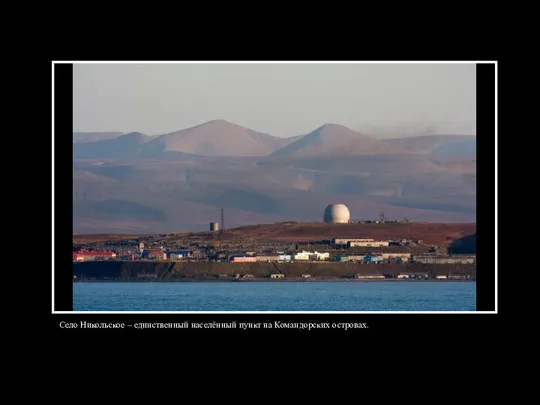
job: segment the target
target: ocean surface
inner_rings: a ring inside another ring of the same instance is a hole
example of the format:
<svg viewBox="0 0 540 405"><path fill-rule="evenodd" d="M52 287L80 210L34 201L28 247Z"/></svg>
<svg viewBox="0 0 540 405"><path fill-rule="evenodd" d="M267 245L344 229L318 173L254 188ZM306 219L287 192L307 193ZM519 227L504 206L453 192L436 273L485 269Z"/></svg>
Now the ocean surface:
<svg viewBox="0 0 540 405"><path fill-rule="evenodd" d="M472 311L476 310L476 282L428 281L355 281L353 282L147 282L77 282L73 284L73 311L79 311Z"/></svg>

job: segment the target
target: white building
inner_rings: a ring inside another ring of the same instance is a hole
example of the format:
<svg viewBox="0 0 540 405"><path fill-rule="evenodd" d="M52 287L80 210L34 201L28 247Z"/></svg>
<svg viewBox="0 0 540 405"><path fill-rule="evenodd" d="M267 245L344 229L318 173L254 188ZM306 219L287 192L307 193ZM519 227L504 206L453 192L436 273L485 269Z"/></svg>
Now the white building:
<svg viewBox="0 0 540 405"><path fill-rule="evenodd" d="M308 257L312 260L316 260L320 261L321 260L325 260L329 259L330 255L328 252L320 253L322 252L315 252Z"/></svg>
<svg viewBox="0 0 540 405"><path fill-rule="evenodd" d="M358 238L354 239L348 238L334 238L332 242L333 244L342 245L346 245L350 242L372 242L375 240L371 238Z"/></svg>
<svg viewBox="0 0 540 405"><path fill-rule="evenodd" d="M301 251L303 252L299 252L294 255L294 260L309 260L311 255L314 253L308 251Z"/></svg>
<svg viewBox="0 0 540 405"><path fill-rule="evenodd" d="M280 260L280 256L256 256L255 258L257 262L271 262L278 261Z"/></svg>
<svg viewBox="0 0 540 405"><path fill-rule="evenodd" d="M388 247L389 245L389 241L361 241L363 242L358 241L348 242L348 246L353 247Z"/></svg>

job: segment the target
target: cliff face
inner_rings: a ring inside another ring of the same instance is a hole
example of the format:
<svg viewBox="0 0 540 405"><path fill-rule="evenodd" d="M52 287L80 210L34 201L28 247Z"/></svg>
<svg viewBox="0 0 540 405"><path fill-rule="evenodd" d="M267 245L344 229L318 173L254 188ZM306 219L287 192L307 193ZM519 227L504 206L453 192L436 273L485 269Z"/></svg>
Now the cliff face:
<svg viewBox="0 0 540 405"><path fill-rule="evenodd" d="M454 254L476 254L476 234L477 233L460 238L456 240L450 245L448 249L449 253Z"/></svg>
<svg viewBox="0 0 540 405"><path fill-rule="evenodd" d="M335 278L352 278L357 274L371 275L376 274L382 274L388 277L396 277L401 272L407 271L414 272L426 272L432 277L441 274L450 274L471 275L475 266L471 265L380 264L342 263L273 263L269 262L247 263L213 263L209 262L199 263L135 261L106 261L104 262L86 262L73 264L73 274L79 279L95 279L100 280L109 279L130 281L141 280L165 280L200 279L214 279L221 275L233 277L237 274L251 274L256 278L268 277L273 273L282 273L286 278L300 277L304 274L309 274L313 277Z"/></svg>

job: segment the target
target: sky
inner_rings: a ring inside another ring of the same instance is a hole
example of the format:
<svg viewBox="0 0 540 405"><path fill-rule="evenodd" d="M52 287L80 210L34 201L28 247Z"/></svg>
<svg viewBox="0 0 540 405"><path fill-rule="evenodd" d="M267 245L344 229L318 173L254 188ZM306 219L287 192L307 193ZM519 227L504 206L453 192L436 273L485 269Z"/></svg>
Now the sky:
<svg viewBox="0 0 540 405"><path fill-rule="evenodd" d="M306 134L327 123L339 124L379 138L432 134L476 134L476 64L289 64L199 64L188 63L170 64L89 64L75 63L73 70L73 132L139 132L149 135L163 134L198 125L211 120L222 119L261 132L283 137Z"/></svg>

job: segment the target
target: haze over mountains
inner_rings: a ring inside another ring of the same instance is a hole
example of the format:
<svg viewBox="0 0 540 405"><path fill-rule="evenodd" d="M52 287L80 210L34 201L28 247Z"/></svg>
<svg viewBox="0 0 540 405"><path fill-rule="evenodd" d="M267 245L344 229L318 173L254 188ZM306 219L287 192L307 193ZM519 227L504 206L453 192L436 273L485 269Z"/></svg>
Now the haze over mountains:
<svg viewBox="0 0 540 405"><path fill-rule="evenodd" d="M326 124L307 134L288 138L282 138L259 132L222 120L215 120L196 126L162 135L150 136L139 133L74 133L73 143L74 161L74 233L153 232L204 230L210 221L219 221L219 209L226 208L226 227L287 220L320 221L325 205L334 202L343 202L349 206L353 219L374 219L382 210L391 220L407 217L411 220L475 221L476 145L475 136L453 135L435 135L390 139L378 139L336 124Z"/></svg>

